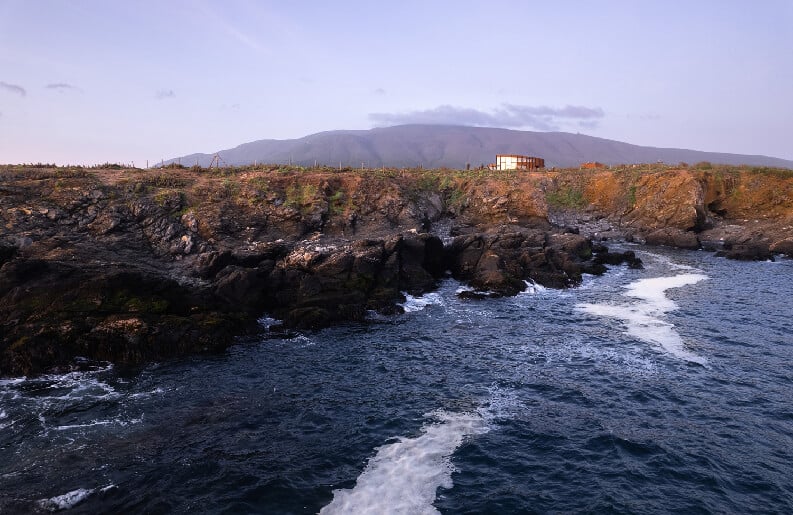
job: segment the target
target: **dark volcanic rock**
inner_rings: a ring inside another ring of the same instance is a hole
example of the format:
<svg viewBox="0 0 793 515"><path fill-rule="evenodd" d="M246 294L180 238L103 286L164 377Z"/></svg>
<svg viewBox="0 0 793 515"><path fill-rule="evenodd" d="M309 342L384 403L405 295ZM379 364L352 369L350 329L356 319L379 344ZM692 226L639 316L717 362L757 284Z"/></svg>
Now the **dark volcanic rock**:
<svg viewBox="0 0 793 515"><path fill-rule="evenodd" d="M715 254L730 259L744 261L748 261L773 260L773 252L771 249L771 240L767 237L752 231L742 231L727 236L724 241L723 249Z"/></svg>
<svg viewBox="0 0 793 515"><path fill-rule="evenodd" d="M769 250L774 253L784 254L789 257L793 257L793 237L789 238L786 238L775 242L769 246Z"/></svg>
<svg viewBox="0 0 793 515"><path fill-rule="evenodd" d="M223 349L230 343L235 334L240 334L250 327L242 313L225 309L221 302L208 292L184 286L157 273L131 267L97 267L39 260L17 260L0 267L0 325L3 331L3 346L0 350L0 375L22 375L41 372L54 366L67 367L76 355L121 363L137 363L176 356L192 352Z"/></svg>
<svg viewBox="0 0 793 515"><path fill-rule="evenodd" d="M645 242L649 245L658 245L695 250L700 248L700 241L695 233L674 228L668 227L651 232L645 236Z"/></svg>
<svg viewBox="0 0 793 515"><path fill-rule="evenodd" d="M478 292L465 294L466 298L477 298L482 291L491 296L514 295L524 290L529 280L547 287L564 288L580 284L583 273L605 273L606 257L610 256L605 247L601 246L601 262L592 261L593 251L590 239L570 232L559 234L533 230L464 235L456 237L446 249L447 266L454 277L471 285ZM636 266L642 265L632 252L609 259L617 263L628 262Z"/></svg>
<svg viewBox="0 0 793 515"><path fill-rule="evenodd" d="M725 250L718 251L716 255L730 259L744 261L757 261L774 260L773 255L767 244L756 242L733 244L728 243L724 245Z"/></svg>
<svg viewBox="0 0 793 515"><path fill-rule="evenodd" d="M271 294L261 298L260 309L272 312L288 326L303 328L320 328L342 321L364 320L367 310L375 310L384 313L393 313L397 311L396 303L405 300L401 292L422 293L434 287L442 273L443 245L435 235L395 235L385 240L365 239L350 243L326 245L299 245L282 260L277 262L266 279L267 289Z"/></svg>
<svg viewBox="0 0 793 515"><path fill-rule="evenodd" d="M0 243L0 267L5 263L13 258L17 251L17 247L14 245Z"/></svg>
<svg viewBox="0 0 793 515"><path fill-rule="evenodd" d="M610 252L606 247L601 247L596 250L596 254L593 260L592 259L594 265L619 265L625 263L632 269L643 269L643 264L641 259L637 257L633 251L615 252Z"/></svg>

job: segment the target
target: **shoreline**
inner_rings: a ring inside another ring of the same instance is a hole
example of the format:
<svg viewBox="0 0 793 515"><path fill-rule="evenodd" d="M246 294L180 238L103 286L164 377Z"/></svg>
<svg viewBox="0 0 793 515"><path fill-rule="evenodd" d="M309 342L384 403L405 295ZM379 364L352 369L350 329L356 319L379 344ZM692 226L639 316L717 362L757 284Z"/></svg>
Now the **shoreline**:
<svg viewBox="0 0 793 515"><path fill-rule="evenodd" d="M0 376L35 374L72 365L76 356L121 364L134 364L226 348L236 337L258 331L256 320L264 314L280 319L287 328L312 329L365 318L367 311L396 314L404 292L414 295L429 292L447 273L475 290L471 298L515 295L524 289L526 279L553 289L579 285L582 273L601 274L611 265L642 266L632 252L610 253L603 243L620 240L685 248L704 248L734 259L773 259L774 254L793 256L793 201L793 176L762 175L733 168L721 173L680 170L636 172L602 171L587 173L576 170L525 174L411 170L307 171L285 167L245 168L215 171L182 169L140 170L0 167L0 327ZM774 193L764 213L747 187ZM729 218L754 212L756 218Z"/></svg>

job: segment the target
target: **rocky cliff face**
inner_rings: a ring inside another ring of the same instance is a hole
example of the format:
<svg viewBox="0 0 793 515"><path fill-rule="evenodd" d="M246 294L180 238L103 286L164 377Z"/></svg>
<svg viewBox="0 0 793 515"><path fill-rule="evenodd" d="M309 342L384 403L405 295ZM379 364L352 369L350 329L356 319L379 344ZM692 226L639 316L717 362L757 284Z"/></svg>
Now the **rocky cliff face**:
<svg viewBox="0 0 793 515"><path fill-rule="evenodd" d="M73 364L75 356L126 363L138 363L198 351L223 349L239 334L261 330L256 318L268 313L290 327L315 328L341 321L364 320L368 311L398 313L403 292L428 292L447 271L475 289L469 296L512 295L524 289L526 279L552 287L576 286L583 273L603 273L606 264L625 262L641 266L631 253L615 255L591 240L618 236L689 247L716 241L735 257L762 257L764 252L791 252L791 178L739 171L705 171L638 172L633 170L584 173L575 171L532 174L448 171L245 169L218 171L170 169L160 171L59 169L6 167L0 171L0 375L21 375Z"/></svg>
<svg viewBox="0 0 793 515"><path fill-rule="evenodd" d="M622 237L644 243L694 249L701 248L718 251L728 257L738 259L772 259L774 253L790 255L793 220L793 172L787 170L726 167L715 169L709 166L705 170L667 168L651 170L629 167L617 170L603 170L595 172L562 172L555 179L549 191L548 216L556 222L579 226L583 234L598 238Z"/></svg>

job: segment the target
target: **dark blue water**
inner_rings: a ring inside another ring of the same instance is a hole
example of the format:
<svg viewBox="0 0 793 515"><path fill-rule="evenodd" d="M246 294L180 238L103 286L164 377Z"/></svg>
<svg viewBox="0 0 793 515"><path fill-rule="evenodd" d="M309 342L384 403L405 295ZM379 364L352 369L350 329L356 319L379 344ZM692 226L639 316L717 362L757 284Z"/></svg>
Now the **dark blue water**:
<svg viewBox="0 0 793 515"><path fill-rule="evenodd" d="M446 281L437 293L409 301L406 315L286 338L264 337L241 343L222 355L200 357L123 372L110 367L67 375L0 381L0 513L68 511L72 513L414 513L791 513L793 506L793 261L737 264L702 252L643 250L646 270L613 269L606 277L587 279L581 288L561 292L531 288L516 298L480 301L458 300L456 283Z"/></svg>

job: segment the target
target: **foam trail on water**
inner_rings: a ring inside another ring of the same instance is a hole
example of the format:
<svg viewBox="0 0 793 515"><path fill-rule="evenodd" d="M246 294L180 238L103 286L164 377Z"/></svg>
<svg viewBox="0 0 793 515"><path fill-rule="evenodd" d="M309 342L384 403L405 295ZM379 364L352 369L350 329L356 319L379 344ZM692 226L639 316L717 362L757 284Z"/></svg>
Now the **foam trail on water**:
<svg viewBox="0 0 793 515"><path fill-rule="evenodd" d="M703 365L707 363L706 359L687 350L681 337L674 328L674 325L665 321L660 318L670 311L677 309L677 305L665 295L666 290L694 284L708 278L704 274L688 273L674 276L642 279L628 285L624 295L644 301L630 305L578 304L577 308L591 314L621 319L626 323L628 334L640 340L660 346L664 351L681 359Z"/></svg>
<svg viewBox="0 0 793 515"><path fill-rule="evenodd" d="M449 458L468 436L486 433L489 429L486 415L479 413L450 413L438 411L430 414L438 421L424 426L421 435L413 438L401 438L396 442L381 446L358 478L354 488L347 490L335 490L333 501L319 512L324 515L369 513L386 514L439 514L433 505L438 487L452 488L451 476L454 469Z"/></svg>
<svg viewBox="0 0 793 515"><path fill-rule="evenodd" d="M61 495L46 499L39 500L37 503L38 507L51 512L70 509L78 504L94 493L94 489L85 489L81 488Z"/></svg>

